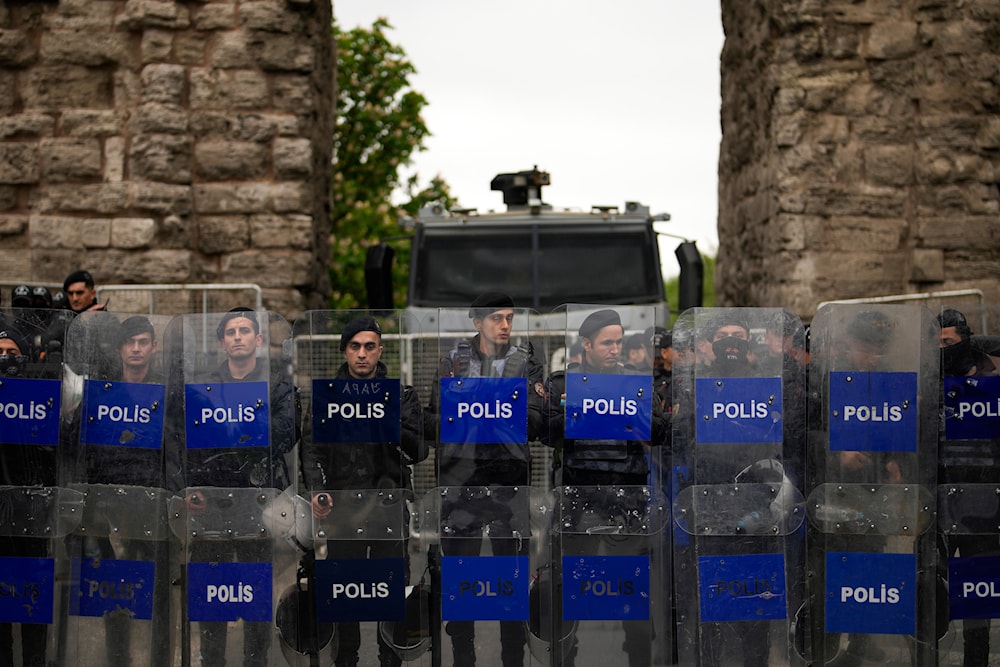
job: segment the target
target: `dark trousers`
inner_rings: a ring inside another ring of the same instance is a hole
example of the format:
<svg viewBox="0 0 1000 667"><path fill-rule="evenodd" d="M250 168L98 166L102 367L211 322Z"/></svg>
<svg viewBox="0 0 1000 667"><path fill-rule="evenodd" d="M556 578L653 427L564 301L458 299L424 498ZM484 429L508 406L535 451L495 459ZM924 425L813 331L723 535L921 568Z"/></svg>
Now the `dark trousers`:
<svg viewBox="0 0 1000 667"><path fill-rule="evenodd" d="M272 556L273 542L269 540L247 539L243 540L200 541L192 543L189 548L189 562L270 562ZM243 622L243 667L265 667L269 664L268 657L272 635L272 624L265 622ZM226 663L226 648L227 622L199 622L200 642L200 652L203 666L224 667Z"/></svg>
<svg viewBox="0 0 1000 667"><path fill-rule="evenodd" d="M33 624L21 623L20 628L20 636L22 648L22 664L26 667L44 667L46 660L45 652L48 628L48 624ZM0 542L0 556L9 557L45 557L49 554L47 540L35 538L2 538ZM0 667L14 667L14 623L0 623Z"/></svg>

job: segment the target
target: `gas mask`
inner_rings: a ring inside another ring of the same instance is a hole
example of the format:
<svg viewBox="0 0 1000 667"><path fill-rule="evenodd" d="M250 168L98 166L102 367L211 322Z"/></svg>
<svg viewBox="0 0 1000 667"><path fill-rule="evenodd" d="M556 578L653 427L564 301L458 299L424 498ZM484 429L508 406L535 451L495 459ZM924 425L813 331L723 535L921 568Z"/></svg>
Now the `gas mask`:
<svg viewBox="0 0 1000 667"><path fill-rule="evenodd" d="M964 337L961 341L952 345L941 349L941 358L942 374L945 376L965 376L975 364L970 340Z"/></svg>
<svg viewBox="0 0 1000 667"><path fill-rule="evenodd" d="M729 336L712 342L712 350L716 358L711 367L721 376L739 376L747 371L749 364L748 360L749 340Z"/></svg>
<svg viewBox="0 0 1000 667"><path fill-rule="evenodd" d="M26 356L18 354L0 354L0 376L5 377L17 377L23 375L27 360Z"/></svg>

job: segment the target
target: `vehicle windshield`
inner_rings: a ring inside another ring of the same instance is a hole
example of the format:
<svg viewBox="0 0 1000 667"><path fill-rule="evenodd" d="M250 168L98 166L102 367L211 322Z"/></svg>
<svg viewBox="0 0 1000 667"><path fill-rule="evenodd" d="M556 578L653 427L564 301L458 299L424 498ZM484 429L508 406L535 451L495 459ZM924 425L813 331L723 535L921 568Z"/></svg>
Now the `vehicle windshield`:
<svg viewBox="0 0 1000 667"><path fill-rule="evenodd" d="M564 303L654 303L663 299L663 288L655 236L646 224L617 224L611 225L509 225L501 227L426 228L414 247L415 281L410 290L410 305L429 307L462 306L469 303L479 294L503 286L519 306L529 307L544 312Z"/></svg>

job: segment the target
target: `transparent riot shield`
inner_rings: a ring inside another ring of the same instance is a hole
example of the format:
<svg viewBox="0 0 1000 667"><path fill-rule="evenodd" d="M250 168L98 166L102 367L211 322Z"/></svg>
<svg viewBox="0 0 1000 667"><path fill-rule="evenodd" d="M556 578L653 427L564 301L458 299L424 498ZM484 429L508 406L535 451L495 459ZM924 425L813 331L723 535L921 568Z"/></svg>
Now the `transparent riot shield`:
<svg viewBox="0 0 1000 667"><path fill-rule="evenodd" d="M283 592L297 585L300 548L307 540L295 530L307 520L299 514L291 485L295 479L297 422L291 363L289 325L275 313L235 309L226 313L174 317L164 337L168 376L168 470L175 474L172 486L177 491L169 510L170 527L183 544L180 651L182 662L207 665L240 664L247 666L280 665L284 663L276 636L275 608Z"/></svg>
<svg viewBox="0 0 1000 667"><path fill-rule="evenodd" d="M525 630L529 615L529 553L532 538L529 514L531 461L530 442L537 439L541 421L544 365L527 334L531 312L518 308L502 293L483 294L468 310L437 310L435 363L437 371L424 431L435 438L437 485L423 500L427 509L421 519L421 537L436 585L434 593L435 637L433 659L441 664L467 665L490 660L507 665L529 662Z"/></svg>
<svg viewBox="0 0 1000 667"><path fill-rule="evenodd" d="M689 345L673 372L673 481L677 486L673 509L677 590L678 656L684 664L713 665L761 665L799 664L788 639L795 610L805 601L803 480L805 433L805 376L803 327L797 318L781 309L699 308L684 312L674 326L675 339Z"/></svg>
<svg viewBox="0 0 1000 667"><path fill-rule="evenodd" d="M653 399L651 367L625 358L623 349L631 336L645 337L655 318L654 309L645 307L570 305L549 318L551 328L563 338L567 350L579 350L579 356L567 355L564 368L554 371L546 383L545 400L546 440L557 463L550 526L547 535L551 543L549 562L533 570L540 583L549 582L539 610L539 628L549 631L538 643L546 648L550 665L626 664L636 666L671 662L671 634L667 628L671 600L667 535L663 534L668 508L660 487L660 448L666 441L666 423L662 402Z"/></svg>
<svg viewBox="0 0 1000 667"><path fill-rule="evenodd" d="M166 414L166 390L159 346L170 318L91 311L76 316L66 331L64 348L63 443L61 450L61 485L81 492L84 502L80 523L64 542L71 570L63 646L68 665L169 665L174 662L170 642L170 533L167 523L167 487L163 437Z"/></svg>
<svg viewBox="0 0 1000 667"><path fill-rule="evenodd" d="M989 663L991 647L1000 646L997 627L991 620L1000 617L1000 478L997 474L1000 458L1000 380L996 361L973 344L975 336L992 335L1000 331L1000 306L961 305L942 309L937 315L942 371L943 419L939 442L938 517L939 545L942 550L938 571L938 664L985 665Z"/></svg>
<svg viewBox="0 0 1000 667"><path fill-rule="evenodd" d="M57 314L33 309L0 309L0 664L48 664L59 660L63 613L67 601L64 583L68 578L68 561L61 540L78 525L82 503L79 492L59 486L58 461L62 440L60 416L61 384L59 363L48 361L49 339L38 323Z"/></svg>
<svg viewBox="0 0 1000 667"><path fill-rule="evenodd" d="M414 500L411 468L426 457L429 449L423 438L423 410L414 388L400 379L410 357L411 334L396 313L374 315L363 311L308 311L294 325L296 382L303 400L304 426L301 453L306 494L312 519L315 558L303 563L311 572L313 600L312 623L320 640L308 646L323 663L398 665L405 661L427 662L429 644L428 595L430 583L425 564L411 562L409 519Z"/></svg>
<svg viewBox="0 0 1000 667"><path fill-rule="evenodd" d="M821 308L812 322L809 379L809 441L807 445L806 496L809 605L797 616L798 640L815 664L933 664L935 639L935 482L937 465L938 363L937 340L930 312L917 306L832 304Z"/></svg>

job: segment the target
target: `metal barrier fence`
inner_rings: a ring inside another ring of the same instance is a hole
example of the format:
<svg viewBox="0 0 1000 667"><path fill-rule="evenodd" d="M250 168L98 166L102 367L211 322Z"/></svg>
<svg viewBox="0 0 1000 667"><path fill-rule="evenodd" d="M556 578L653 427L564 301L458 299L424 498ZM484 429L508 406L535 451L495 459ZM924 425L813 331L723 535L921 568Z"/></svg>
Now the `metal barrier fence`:
<svg viewBox="0 0 1000 667"><path fill-rule="evenodd" d="M98 301L107 305L110 309L125 312L171 315L198 313L225 312L234 307L243 306L261 310L263 306L261 287L255 284L208 283L202 284L181 283L177 284L121 284L97 285Z"/></svg>

